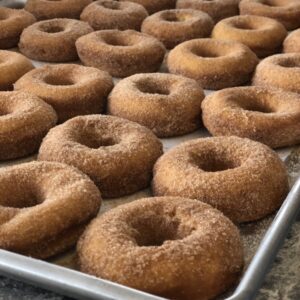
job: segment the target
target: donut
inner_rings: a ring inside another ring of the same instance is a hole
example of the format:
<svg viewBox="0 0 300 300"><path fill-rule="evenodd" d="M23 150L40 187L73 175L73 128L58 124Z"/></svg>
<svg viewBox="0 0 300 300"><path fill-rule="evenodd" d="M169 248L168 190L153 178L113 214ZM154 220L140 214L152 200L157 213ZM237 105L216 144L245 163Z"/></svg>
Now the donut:
<svg viewBox="0 0 300 300"><path fill-rule="evenodd" d="M113 86L112 77L107 73L99 70L95 68L82 66L74 64L60 64L58 65L47 65L33 70L25 75L16 82L15 86L15 90L21 90L29 92L36 95L52 106L58 114L58 119L60 123L79 115L84 115L100 113L104 112L106 105L106 99Z"/></svg>
<svg viewBox="0 0 300 300"><path fill-rule="evenodd" d="M28 12L22 9L13 9L4 7L0 7L0 49L6 49L14 47L18 44L20 36L24 28L34 23L36 20L34 16Z"/></svg>
<svg viewBox="0 0 300 300"><path fill-rule="evenodd" d="M91 27L85 22L68 19L51 19L53 20L40 21L26 28L21 35L19 44L19 48L22 53L31 59L50 62L64 62L77 60L78 56L76 51L75 42L78 38L93 31Z"/></svg>
<svg viewBox="0 0 300 300"><path fill-rule="evenodd" d="M239 5L241 15L255 15L269 17L275 19L280 22L285 26L287 30L292 30L296 28L300 27L300 1L296 0L242 0Z"/></svg>
<svg viewBox="0 0 300 300"><path fill-rule="evenodd" d="M175 9L171 10L167 10L158 12L150 16L145 19L142 25L142 32L146 33L155 37L163 43L169 49L173 48L177 45L185 41L197 38L208 37L210 34L214 25L213 21L209 15L203 12L190 9Z"/></svg>
<svg viewBox="0 0 300 300"><path fill-rule="evenodd" d="M141 25L143 21L148 15L147 11L143 6L136 3L130 2L120 2L112 0L98 0L89 5L85 8L80 16L81 20L88 22L90 26L96 30L111 29L115 29L124 30L129 29L140 30Z"/></svg>
<svg viewBox="0 0 300 300"><path fill-rule="evenodd" d="M265 144L273 148L292 146L300 143L300 105L299 96L293 93L282 92L267 88L259 87L237 87L225 89L207 96L202 103L203 119L204 124L211 134L215 136L231 136L233 135L252 139Z"/></svg>
<svg viewBox="0 0 300 300"><path fill-rule="evenodd" d="M300 53L300 29L298 29L289 34L287 37L284 41L283 46L283 52L288 53Z"/></svg>
<svg viewBox="0 0 300 300"><path fill-rule="evenodd" d="M133 2L141 5L145 7L149 14L152 14L159 11L164 10L175 8L176 2L176 0L119 0L120 2L127 1Z"/></svg>
<svg viewBox="0 0 300 300"><path fill-rule="evenodd" d="M159 137L169 137L181 135L191 132L200 127L201 113L201 103L204 98L204 93L201 87L194 80L176 75L161 73L152 73L150 74L137 74L122 80L115 86L109 97L107 109L109 114L124 118L141 124L149 128Z"/></svg>
<svg viewBox="0 0 300 300"><path fill-rule="evenodd" d="M218 209L235 222L246 222L258 220L270 214L280 207L289 190L287 172L283 163L275 152L268 147L258 142L249 139L232 136L230 137L219 137L195 139L181 144L169 151L160 158L155 165L152 186L154 196L177 196L200 200L209 204Z"/></svg>
<svg viewBox="0 0 300 300"><path fill-rule="evenodd" d="M300 53L287 53L285 54L279 54L268 57L263 60L259 63L257 67L252 81L253 85L278 88L284 90L297 93L300 93Z"/></svg>
<svg viewBox="0 0 300 300"><path fill-rule="evenodd" d="M171 73L182 75L196 80L203 88L215 90L233 86L241 85L249 81L258 62L258 59L254 53L246 46L237 42L212 39L195 39L182 43L171 50L167 58L167 65L170 72Z"/></svg>
<svg viewBox="0 0 300 300"><path fill-rule="evenodd" d="M287 34L285 27L280 23L273 19L259 16L245 15L240 16L236 16L222 20L215 26L212 35L213 38L225 40L230 40L240 42L247 46L259 57L265 57L281 51L282 44Z"/></svg>
<svg viewBox="0 0 300 300"><path fill-rule="evenodd" d="M21 54L12 51L0 50L0 90L13 90L13 83L14 83L27 72L34 68L31 62L25 57Z"/></svg>
<svg viewBox="0 0 300 300"><path fill-rule="evenodd" d="M240 0L177 0L177 4L176 7L179 8L188 8L198 10L205 12L211 16L214 20L216 22L220 21L222 19L233 16L239 14L239 10L238 6Z"/></svg>
<svg viewBox="0 0 300 300"><path fill-rule="evenodd" d="M80 38L76 42L76 47L80 59L85 65L95 67L108 72L115 77L126 77L138 73L153 72L158 70L164 58L165 52L165 48L161 42L154 38L145 34L132 30L118 31L120 30L104 30L102 31L93 32Z"/></svg>
<svg viewBox="0 0 300 300"><path fill-rule="evenodd" d="M112 198L130 194L147 187L149 185L152 175L152 169L155 162L162 153L162 144L150 130L136 123L119 118L110 116L98 115L89 115L76 117L54 128L47 135L43 141L39 151L38 159L42 161L55 161L65 163L76 167L83 172L90 176L99 188L104 198Z"/></svg>
<svg viewBox="0 0 300 300"><path fill-rule="evenodd" d="M19 158L34 153L38 148L41 143L43 138L52 126L56 125L57 117L54 110L47 104L36 96L28 93L20 92L0 92L0 160L5 160Z"/></svg>
<svg viewBox="0 0 300 300"><path fill-rule="evenodd" d="M27 0L25 5L25 9L30 12L39 20L51 19L58 18L65 18L78 19L84 7L88 5L94 1L92 0Z"/></svg>
<svg viewBox="0 0 300 300"><path fill-rule="evenodd" d="M8 167L0 168L0 193L1 205L0 212L1 216L0 235L0 248L30 256L44 259L53 256L70 248L74 245L88 223L98 212L101 202L101 197L97 188L89 178L74 168L62 164L49 162L31 162Z"/></svg>
<svg viewBox="0 0 300 300"><path fill-rule="evenodd" d="M211 299L220 294L236 283L243 266L243 249L239 232L235 225L219 211L200 201L176 197L157 197L155 198L145 198L122 205L107 212L103 215L93 220L80 239L77 248L80 270L89 274L169 299Z"/></svg>

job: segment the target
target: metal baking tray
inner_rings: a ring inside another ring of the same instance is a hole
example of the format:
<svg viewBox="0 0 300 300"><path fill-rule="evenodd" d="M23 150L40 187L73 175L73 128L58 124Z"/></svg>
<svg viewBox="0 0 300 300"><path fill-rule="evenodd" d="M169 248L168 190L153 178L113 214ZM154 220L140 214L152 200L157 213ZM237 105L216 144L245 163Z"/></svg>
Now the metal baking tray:
<svg viewBox="0 0 300 300"><path fill-rule="evenodd" d="M300 210L300 148L287 148L277 151L288 167L290 177L291 191L277 213L259 221L239 225L245 252L245 266L239 285L217 298L231 300L249 300L254 298L263 282L264 278L270 267L291 226ZM94 299L137 300L164 299L159 297L152 295L82 273L77 270L75 249L46 261L42 261L3 250L0 250L0 274L30 283L77 299ZM141 198L151 196L151 191L147 189L134 194L117 199L110 199L104 200L100 210L100 214L116 206ZM165 151L187 140L208 136L210 135L204 128L191 134L176 138L162 139ZM21 7L25 0L0 0L0 6ZM34 160L35 156L23 159L0 163L0 168L6 166ZM45 63L33 62L35 66L40 66ZM164 65L161 71L165 71ZM211 92L206 90L206 94Z"/></svg>

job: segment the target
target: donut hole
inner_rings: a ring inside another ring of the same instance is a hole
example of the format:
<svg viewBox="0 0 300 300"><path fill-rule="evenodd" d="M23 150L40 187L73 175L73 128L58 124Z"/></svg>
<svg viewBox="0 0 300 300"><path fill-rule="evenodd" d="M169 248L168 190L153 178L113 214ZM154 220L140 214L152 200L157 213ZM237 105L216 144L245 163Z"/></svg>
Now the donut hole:
<svg viewBox="0 0 300 300"><path fill-rule="evenodd" d="M194 55L199 56L205 58L215 58L223 56L223 54L220 54L215 46L214 48L208 47L210 48L202 47L193 47L191 50L191 51Z"/></svg>
<svg viewBox="0 0 300 300"><path fill-rule="evenodd" d="M64 26L59 25L45 24L41 24L40 29L41 31L52 34L62 32L65 30Z"/></svg>
<svg viewBox="0 0 300 300"><path fill-rule="evenodd" d="M80 144L92 149L98 149L102 147L114 146L115 145L119 143L113 138L108 136L104 137L99 137L94 134L90 132L86 132L82 134L81 137L78 142L80 143Z"/></svg>
<svg viewBox="0 0 300 300"><path fill-rule="evenodd" d="M107 9L114 10L119 10L120 8L120 3L116 1L104 1L106 2L98 3L98 5L103 7Z"/></svg>
<svg viewBox="0 0 300 300"><path fill-rule="evenodd" d="M0 117L5 116L11 113L12 112L8 109L3 107L0 107Z"/></svg>
<svg viewBox="0 0 300 300"><path fill-rule="evenodd" d="M282 67L289 68L299 68L300 66L300 60L298 61L294 59L292 59L286 58L286 59L278 61L278 65Z"/></svg>
<svg viewBox="0 0 300 300"><path fill-rule="evenodd" d="M249 20L242 19L236 20L233 22L233 26L238 29L245 30L256 30L261 26L257 26L259 25L254 23Z"/></svg>
<svg viewBox="0 0 300 300"><path fill-rule="evenodd" d="M63 86L73 85L75 83L70 77L60 76L62 77L56 76L51 76L51 75L44 78L44 82L50 85Z"/></svg>
<svg viewBox="0 0 300 300"><path fill-rule="evenodd" d="M151 94L168 95L170 94L170 91L168 86L162 83L160 83L150 80L141 81L137 83L136 84L137 88L143 93Z"/></svg>
<svg viewBox="0 0 300 300"><path fill-rule="evenodd" d="M131 46L133 45L132 41L124 36L120 36L110 35L111 36L106 36L103 38L106 44L114 46L126 47Z"/></svg>
<svg viewBox="0 0 300 300"><path fill-rule="evenodd" d="M191 19L191 15L187 14L172 12L168 12L162 16L165 21L172 22L184 22L190 19Z"/></svg>
<svg viewBox="0 0 300 300"><path fill-rule="evenodd" d="M262 3L268 6L279 7L284 6L288 6L286 5L290 4L291 1L289 0L263 0L263 2Z"/></svg>
<svg viewBox="0 0 300 300"><path fill-rule="evenodd" d="M6 5L6 7L16 9L23 9L25 5L24 2L19 1L15 1L12 3L8 3L10 4Z"/></svg>

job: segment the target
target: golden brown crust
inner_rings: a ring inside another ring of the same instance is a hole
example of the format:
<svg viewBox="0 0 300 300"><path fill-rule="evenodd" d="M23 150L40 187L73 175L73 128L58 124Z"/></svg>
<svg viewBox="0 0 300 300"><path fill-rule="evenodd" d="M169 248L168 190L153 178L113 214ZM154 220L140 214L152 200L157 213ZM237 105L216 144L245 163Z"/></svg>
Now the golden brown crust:
<svg viewBox="0 0 300 300"><path fill-rule="evenodd" d="M163 60L165 52L165 48L161 42L151 36L132 30L118 31L120 30L104 30L91 33L82 37L77 40L76 45L79 57L84 64L88 66L92 66L108 72L115 77L126 77L138 73L153 72L158 70Z"/></svg>
<svg viewBox="0 0 300 300"><path fill-rule="evenodd" d="M297 0L242 0L239 5L241 15L256 15L268 17L278 20L280 22L285 26L287 30L291 30L300 27L300 2Z"/></svg>
<svg viewBox="0 0 300 300"><path fill-rule="evenodd" d="M142 23L144 19L148 16L146 9L141 5L131 2L121 2L113 0L98 0L87 6L83 11L80 17L80 19L89 23L95 30L114 29L124 30L129 29L133 29L139 31Z"/></svg>
<svg viewBox="0 0 300 300"><path fill-rule="evenodd" d="M41 0L27 0L25 5L25 9L30 12L39 20L51 19L58 18L65 18L78 19L81 13L85 6L89 5L94 0L61 0L57 1Z"/></svg>
<svg viewBox="0 0 300 300"><path fill-rule="evenodd" d="M58 115L58 119L60 123L79 115L84 115L101 113L105 110L107 97L113 86L113 82L111 76L107 73L94 68L71 64L60 64L58 65L46 65L36 69L28 73L18 80L15 85L15 89L29 92L36 95L52 106L56 111Z"/></svg>
<svg viewBox="0 0 300 300"><path fill-rule="evenodd" d="M187 8L199 10L208 13L214 20L216 22L220 21L222 19L230 17L239 14L239 9L238 7L240 0L216 0L212 1L202 0L177 0L176 8Z"/></svg>
<svg viewBox="0 0 300 300"><path fill-rule="evenodd" d="M193 131L200 127L201 113L201 103L204 98L203 91L196 81L176 75L161 73L154 73L150 74L137 74L120 81L113 90L109 97L107 110L109 114L121 117L141 124L151 129L158 137L170 137L185 134Z"/></svg>
<svg viewBox="0 0 300 300"><path fill-rule="evenodd" d="M280 89L292 92L300 93L300 53L288 53L284 54L279 54L268 57L261 61L258 65L255 72L252 83L255 85L269 87L280 88Z"/></svg>
<svg viewBox="0 0 300 300"><path fill-rule="evenodd" d="M55 111L50 106L34 95L22 92L0 92L0 160L4 160L16 158L31 154L37 150L43 138L49 130L52 127L56 124L57 118Z"/></svg>
<svg viewBox="0 0 300 300"><path fill-rule="evenodd" d="M263 143L273 148L289 146L295 145L300 143L300 105L299 96L293 93L282 92L268 88L258 87L236 87L222 90L206 97L202 104L204 126L215 136L236 136L249 138Z"/></svg>
<svg viewBox="0 0 300 300"><path fill-rule="evenodd" d="M236 16L222 20L215 26L211 36L217 39L230 40L240 42L247 46L259 57L264 57L281 51L282 43L287 34L285 27L280 23L273 19L259 16L245 15L241 16Z"/></svg>
<svg viewBox="0 0 300 300"><path fill-rule="evenodd" d="M283 44L283 52L288 53L300 53L300 29L299 29L290 33L285 40Z"/></svg>
<svg viewBox="0 0 300 300"><path fill-rule="evenodd" d="M132 2L137 3L145 7L149 14L149 15L154 13L158 11L170 9L175 8L176 0L119 0L120 2L124 1L128 1Z"/></svg>
<svg viewBox="0 0 300 300"><path fill-rule="evenodd" d="M7 49L15 46L18 44L20 36L24 28L34 23L36 20L34 16L28 12L22 9L13 9L4 7L0 7L0 49Z"/></svg>
<svg viewBox="0 0 300 300"><path fill-rule="evenodd" d="M96 115L91 115L73 118L61 125L54 128L48 134L40 147L38 159L41 160L62 162L76 167L91 177L99 188L104 198L117 197L133 193L148 186L152 176L152 169L155 162L162 153L162 147L161 143L150 130L138 124L123 119L110 116Z"/></svg>
<svg viewBox="0 0 300 300"><path fill-rule="evenodd" d="M90 220L97 215L101 202L101 197L97 188L89 178L74 168L59 163L41 162L32 162L9 167L1 168L0 173L0 193L1 205L0 212L1 216L0 235L0 248L40 258L46 258L68 249L73 245L86 224Z"/></svg>
<svg viewBox="0 0 300 300"><path fill-rule="evenodd" d="M13 84L21 77L26 73L33 69L34 67L29 59L18 53L4 50L0 50L0 90L13 90Z"/></svg>
<svg viewBox="0 0 300 300"><path fill-rule="evenodd" d="M232 136L233 137L218 137L198 139L186 142L174 148L162 156L154 166L154 176L152 186L154 194L158 196L177 196L200 200L207 203L220 210L227 216L236 222L245 222L257 220L273 212L281 205L289 190L287 172L283 163L275 152L268 147L257 142Z"/></svg>
<svg viewBox="0 0 300 300"><path fill-rule="evenodd" d="M233 86L241 85L250 80L258 60L255 54L246 46L237 42L212 39L196 39L182 43L171 50L167 58L167 62L168 68L171 73L182 75L197 80L200 85L206 89L211 89L215 90Z"/></svg>
<svg viewBox="0 0 300 300"><path fill-rule="evenodd" d="M208 37L210 34L214 25L214 23L210 16L203 12L190 9L174 9L172 10L167 10L158 12L150 16L145 19L142 25L142 32L146 33L155 37L162 42L163 42L166 48L170 49L183 42L189 40L197 38Z"/></svg>
<svg viewBox="0 0 300 300"><path fill-rule="evenodd" d="M62 62L73 61L78 59L75 43L78 38L93 31L93 29L85 22L69 19L50 19L52 20L40 21L26 28L22 33L20 38L19 47L20 51L28 57L35 60L51 62Z"/></svg>

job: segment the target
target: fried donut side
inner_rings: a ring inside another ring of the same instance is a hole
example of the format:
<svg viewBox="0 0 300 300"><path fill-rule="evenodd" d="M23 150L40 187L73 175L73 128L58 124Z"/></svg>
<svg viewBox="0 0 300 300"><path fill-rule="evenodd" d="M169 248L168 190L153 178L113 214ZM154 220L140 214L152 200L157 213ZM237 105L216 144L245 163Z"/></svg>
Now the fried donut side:
<svg viewBox="0 0 300 300"><path fill-rule="evenodd" d="M284 41L283 46L283 52L286 53L300 53L300 29L299 29L290 33Z"/></svg>
<svg viewBox="0 0 300 300"><path fill-rule="evenodd" d="M145 7L149 14L150 15L154 13L162 10L171 9L175 8L176 2L176 0L119 0L120 2L127 1L137 3Z"/></svg>

